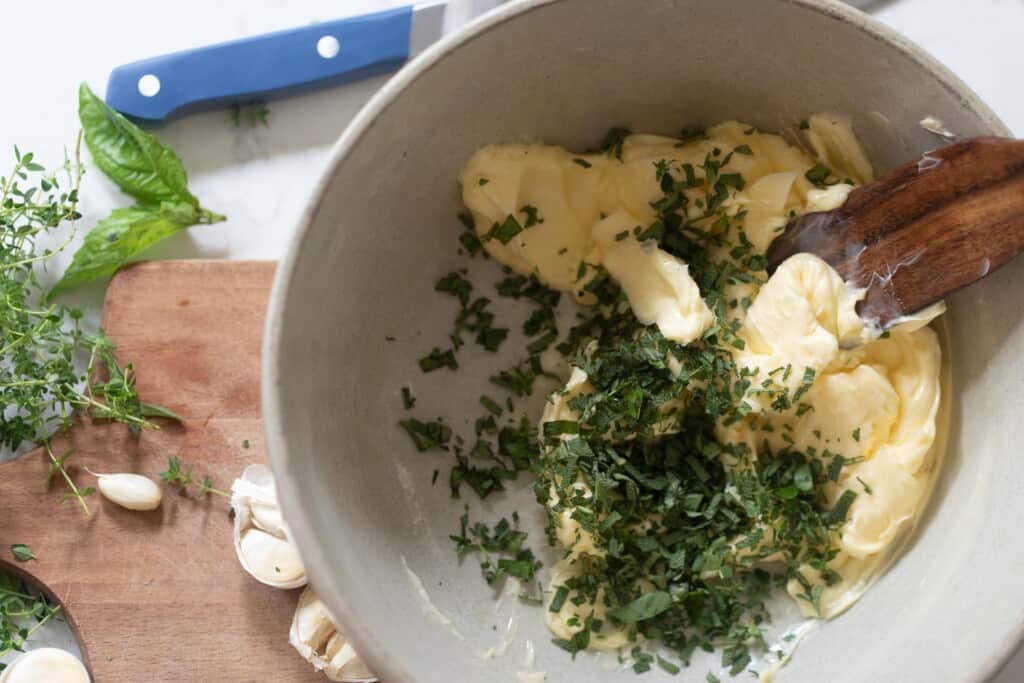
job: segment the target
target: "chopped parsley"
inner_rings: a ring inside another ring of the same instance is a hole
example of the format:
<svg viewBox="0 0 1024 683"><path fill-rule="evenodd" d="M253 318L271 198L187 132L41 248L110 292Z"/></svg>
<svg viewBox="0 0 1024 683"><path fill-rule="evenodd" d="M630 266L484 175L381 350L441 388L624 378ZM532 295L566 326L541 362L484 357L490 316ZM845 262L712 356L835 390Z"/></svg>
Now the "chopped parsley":
<svg viewBox="0 0 1024 683"><path fill-rule="evenodd" d="M454 354L464 343L462 336L463 332L475 333L475 342L490 352L496 352L508 335L508 329L493 326L494 316L488 309L491 300L485 297L472 298L473 286L460 272L452 272L438 280L434 287L436 291L447 293L456 297L460 304L460 310L456 318L454 330L450 337L452 348L451 362L455 361ZM430 362L430 369L436 369L441 366L434 367L434 362ZM446 355L443 359L446 363L449 359ZM448 367L457 368L457 364L453 367L449 363Z"/></svg>
<svg viewBox="0 0 1024 683"><path fill-rule="evenodd" d="M451 428L439 420L430 422L425 422L412 418L399 422L399 423L413 441L418 451L423 452L438 449L444 449L448 446L452 433Z"/></svg>
<svg viewBox="0 0 1024 683"><path fill-rule="evenodd" d="M459 236L459 242L469 256L474 257L483 250L483 246L475 230L475 223L473 217L467 213L461 213L458 217L465 229Z"/></svg>
<svg viewBox="0 0 1024 683"><path fill-rule="evenodd" d="M483 241L488 241L496 238L503 245L507 244L517 235L523 230L523 227L514 216L510 214L502 223L495 222L492 226L483 236Z"/></svg>
<svg viewBox="0 0 1024 683"><path fill-rule="evenodd" d="M696 141L705 140L708 138L705 129L697 127L684 127L680 132L680 139L676 146L682 146Z"/></svg>
<svg viewBox="0 0 1024 683"><path fill-rule="evenodd" d="M821 163L817 163L805 173L805 178L818 188L823 189L831 185L836 184L836 181L829 182L828 180L832 173L829 167Z"/></svg>
<svg viewBox="0 0 1024 683"><path fill-rule="evenodd" d="M532 582L541 564L535 557L532 551L524 546L527 536L526 532L518 530L519 517L517 513L513 513L511 522L504 517L492 528L481 522L470 523L468 513L464 513L460 519L460 532L449 537L455 544L460 559L471 553L476 555L480 561L480 568L488 584L494 585L506 576L510 576L526 584Z"/></svg>
<svg viewBox="0 0 1024 683"><path fill-rule="evenodd" d="M621 161L624 141L631 133L630 129L623 127L613 127L607 132L600 145L600 151Z"/></svg>
<svg viewBox="0 0 1024 683"><path fill-rule="evenodd" d="M526 219L523 228L529 228L544 222L544 219L538 217L538 209L534 206L530 205L521 206L520 212L526 215Z"/></svg>
<svg viewBox="0 0 1024 683"><path fill-rule="evenodd" d="M420 369L425 373L431 372L445 367L454 370L459 367L454 355L454 353L451 349L445 350L435 347L429 354L419 360Z"/></svg>

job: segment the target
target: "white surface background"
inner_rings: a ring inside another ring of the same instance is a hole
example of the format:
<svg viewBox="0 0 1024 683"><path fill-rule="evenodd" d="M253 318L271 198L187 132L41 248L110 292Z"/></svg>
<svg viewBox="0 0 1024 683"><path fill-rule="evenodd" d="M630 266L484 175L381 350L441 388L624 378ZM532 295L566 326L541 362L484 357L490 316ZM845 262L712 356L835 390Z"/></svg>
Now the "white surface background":
<svg viewBox="0 0 1024 683"><path fill-rule="evenodd" d="M77 133L76 96L78 83L85 80L101 95L110 69L120 64L167 52L348 15L407 4L401 0L181 0L171 3L130 0L59 0L55 2L4 2L0 11L0 169L13 161L9 151L14 143L44 163L59 161ZM204 257L242 259L276 259L281 256L311 186L325 163L328 149L355 111L379 84L379 80L271 103L270 127L235 127L224 110L181 119L158 131L161 139L176 149L190 171L191 187L203 204L230 217L229 222L177 236L150 253L149 257ZM1019 75L1024 72L1024 0L860 0L872 14L923 46L973 87L1018 136L1024 135L1024 94ZM113 207L129 203L93 171L85 179L82 228L87 228ZM1024 682L1024 654L1021 650L994 683ZM98 305L102 284L78 294L83 304ZM60 644L68 637L54 630L45 639Z"/></svg>

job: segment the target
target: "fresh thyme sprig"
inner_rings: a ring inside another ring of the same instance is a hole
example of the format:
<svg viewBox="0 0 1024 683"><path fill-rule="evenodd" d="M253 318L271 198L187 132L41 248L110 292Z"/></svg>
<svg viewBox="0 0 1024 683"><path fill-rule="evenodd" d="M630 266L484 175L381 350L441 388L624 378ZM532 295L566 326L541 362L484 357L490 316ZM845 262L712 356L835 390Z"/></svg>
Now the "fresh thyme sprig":
<svg viewBox="0 0 1024 683"><path fill-rule="evenodd" d="M172 456L168 460L167 470L159 473L159 477L170 486L184 493L190 487L195 487L198 496L206 496L212 494L230 499L230 494L213 486L213 482L208 476L204 476L200 479L195 478L190 467L183 469L180 459L176 456Z"/></svg>
<svg viewBox="0 0 1024 683"><path fill-rule="evenodd" d="M66 484L69 490L61 499L62 503L72 499L77 500L87 517L92 515L85 499L96 491L92 486L81 489L75 484L66 467L66 463L74 451L70 450L58 457L53 452L50 440L48 439L42 443L51 462L46 481L48 487L54 478L59 476Z"/></svg>
<svg viewBox="0 0 1024 683"><path fill-rule="evenodd" d="M5 572L0 572L0 657L12 651L24 651L24 646L40 628L58 615L62 606L52 604L44 593L31 593L23 580ZM0 673L7 666L0 663Z"/></svg>
<svg viewBox="0 0 1024 683"><path fill-rule="evenodd" d="M30 445L43 444L51 463L48 481L58 476L70 489L62 500L75 499L89 515L85 499L94 490L78 488L65 467L71 452L56 456L49 440L70 428L74 411L82 411L93 418L126 423L134 432L156 427L148 417L179 419L172 411L142 402L135 387L136 381L131 363L121 367L114 355L115 346L100 329L95 335L85 334L80 327L83 311L47 301L47 293L38 276L55 256L67 246L74 234L82 169L80 161L81 135L72 158L66 157L63 164L48 172L32 155L15 150L15 164L9 176L0 177L0 299L5 305L0 306L0 403L6 408L0 415L0 449L16 452ZM38 245L44 238L61 238L64 230L68 233L53 250ZM88 358L84 371L80 370L82 357Z"/></svg>
<svg viewBox="0 0 1024 683"><path fill-rule="evenodd" d="M155 426L145 418L155 416L179 419L171 411L141 402L135 387L135 377L131 364L121 367L114 355L115 346L101 330L95 335L86 335L80 327L83 311L50 302L37 274L66 246L74 233L82 169L79 157L80 137L73 160L68 159L52 173L36 162L32 154L15 151L16 163L9 176L0 178L0 299L7 305L0 307L0 401L8 408L0 417L0 447L15 451L27 444L37 444L70 427L73 411L81 409L96 419L107 419L126 423L135 431ZM69 225L68 235L56 249L42 249L37 243ZM84 373L77 370L76 359L87 354L89 359ZM100 369L108 375L107 380L99 380Z"/></svg>

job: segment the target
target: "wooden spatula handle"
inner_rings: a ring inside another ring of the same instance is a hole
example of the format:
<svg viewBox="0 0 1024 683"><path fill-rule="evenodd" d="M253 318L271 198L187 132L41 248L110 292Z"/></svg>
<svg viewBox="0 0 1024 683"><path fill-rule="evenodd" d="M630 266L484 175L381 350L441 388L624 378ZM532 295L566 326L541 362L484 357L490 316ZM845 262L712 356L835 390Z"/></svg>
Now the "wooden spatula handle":
<svg viewBox="0 0 1024 683"><path fill-rule="evenodd" d="M844 205L834 211L808 214L795 220L771 246L768 253L769 273L790 255L799 252L813 252L831 264L848 283L868 290L857 311L864 317L886 327L901 316L914 313L987 275L1024 249L1024 141L981 136L945 147L897 168L869 184L853 191Z"/></svg>

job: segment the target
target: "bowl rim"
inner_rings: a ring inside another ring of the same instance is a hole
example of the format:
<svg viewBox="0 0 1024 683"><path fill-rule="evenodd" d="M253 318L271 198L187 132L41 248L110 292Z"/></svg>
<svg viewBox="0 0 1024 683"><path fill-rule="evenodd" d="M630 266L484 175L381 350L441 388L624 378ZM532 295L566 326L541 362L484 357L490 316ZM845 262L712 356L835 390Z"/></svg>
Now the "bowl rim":
<svg viewBox="0 0 1024 683"><path fill-rule="evenodd" d="M404 670L390 655L390 649L346 603L331 581L331 572L303 506L299 484L288 477L288 444L281 422L279 386L286 373L282 372L279 355L284 327L281 321L286 295L296 273L296 263L322 207L333 178L351 150L357 146L377 118L415 80L436 66L445 56L516 17L565 0L512 0L434 43L390 78L357 113L331 148L328 159L297 222L294 234L276 270L265 321L261 377L262 411L269 463L275 475L280 505L303 558L309 580L375 675L392 683L415 683L415 675ZM863 12L837 0L771 0L779 4L800 6L851 26L869 38L894 49L932 75L945 90L979 118L991 134L1012 137L1010 129L972 89L943 64L910 39ZM1024 640L1024 620L1014 626L966 683L982 683L1000 672Z"/></svg>

